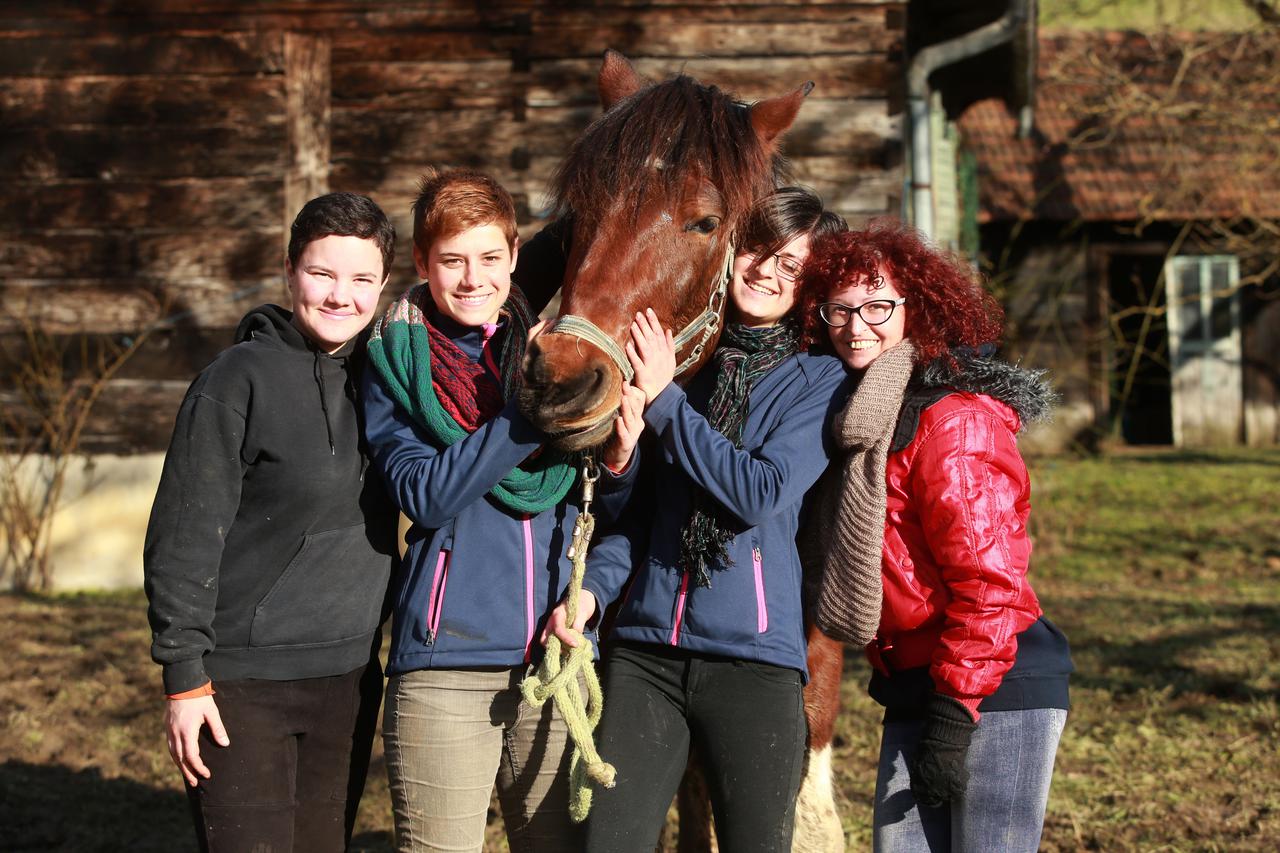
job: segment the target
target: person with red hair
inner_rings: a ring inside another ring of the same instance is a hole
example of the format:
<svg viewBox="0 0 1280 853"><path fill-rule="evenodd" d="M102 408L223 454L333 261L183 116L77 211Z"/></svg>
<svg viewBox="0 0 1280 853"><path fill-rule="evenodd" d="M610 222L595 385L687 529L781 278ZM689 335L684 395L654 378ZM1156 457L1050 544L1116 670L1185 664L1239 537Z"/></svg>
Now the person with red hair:
<svg viewBox="0 0 1280 853"><path fill-rule="evenodd" d="M1035 851L1039 844L1056 751L1068 710L1068 674L1073 670L1066 638L1044 615L1027 577L1031 547L1027 529L1031 483L1014 438L1024 422L1046 418L1054 395L1040 374L997 360L993 352L1002 328L1002 311L964 262L932 246L910 227L887 220L817 241L799 286L809 340L828 342L850 370L861 375L860 386L833 424L834 439L846 455L830 469L813 503L805 551L821 555L822 573L811 585L811 614L818 628L838 640L863 634L868 602L881 604L878 631L866 650L874 668L869 690L886 709L874 809L874 846L876 851Z"/></svg>

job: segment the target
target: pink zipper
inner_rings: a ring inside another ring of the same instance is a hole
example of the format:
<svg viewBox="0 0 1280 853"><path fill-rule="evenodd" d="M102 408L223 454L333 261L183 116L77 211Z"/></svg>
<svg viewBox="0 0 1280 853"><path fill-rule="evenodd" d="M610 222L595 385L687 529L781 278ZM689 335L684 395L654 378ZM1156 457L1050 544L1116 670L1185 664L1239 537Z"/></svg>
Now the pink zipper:
<svg viewBox="0 0 1280 853"><path fill-rule="evenodd" d="M682 620L686 602L689 580L689 573L685 572L683 575L680 588L676 600L676 609L672 633L669 641L671 645L678 645L679 636L679 632L682 625Z"/></svg>
<svg viewBox="0 0 1280 853"><path fill-rule="evenodd" d="M752 552L755 586L757 602L758 622L758 633L766 632L768 625L768 615L762 573L762 555L759 547L755 547Z"/></svg>
<svg viewBox="0 0 1280 853"><path fill-rule="evenodd" d="M531 659L531 650L535 627L534 600L534 556L531 517L526 515L523 520L524 545L526 577L526 609L527 637L524 660L528 663Z"/></svg>
<svg viewBox="0 0 1280 853"><path fill-rule="evenodd" d="M428 633L428 643L433 643L438 629L447 580L448 562L449 551L441 549L438 555L437 564L428 603L427 621Z"/></svg>

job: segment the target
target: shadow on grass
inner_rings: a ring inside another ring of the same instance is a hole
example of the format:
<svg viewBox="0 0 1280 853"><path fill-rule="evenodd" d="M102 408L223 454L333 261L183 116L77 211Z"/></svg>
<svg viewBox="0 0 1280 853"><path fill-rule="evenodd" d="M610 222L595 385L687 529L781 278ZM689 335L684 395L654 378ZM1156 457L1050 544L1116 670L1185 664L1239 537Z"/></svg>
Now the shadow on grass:
<svg viewBox="0 0 1280 853"><path fill-rule="evenodd" d="M10 760L0 765L0 848L11 853L30 851L65 851L69 853L111 853L125 849L134 853L179 853L196 850L186 798L177 791L156 789L130 780L103 778L97 769L76 770L56 765L36 765Z"/></svg>
<svg viewBox="0 0 1280 853"><path fill-rule="evenodd" d="M1273 659L1269 650L1240 649L1235 643L1241 639L1267 644L1280 635L1280 606L1271 604L1239 603L1226 604L1209 600L1170 602L1137 601L1119 596L1058 597L1046 606L1049 618L1067 634L1077 671L1070 677L1072 687L1100 690L1118 698L1145 690L1170 691L1171 698L1194 695L1205 696L1229 703L1248 703L1266 699L1280 701L1280 689L1253 687L1239 678L1239 671ZM843 676L865 686L871 669L861 651L846 648ZM1163 626L1153 636L1135 639L1122 635L1145 626ZM1200 667L1181 662L1199 654L1203 662L1210 651L1213 656Z"/></svg>
<svg viewBox="0 0 1280 853"><path fill-rule="evenodd" d="M1113 454L1110 458L1120 462L1145 464L1176 465L1188 464L1201 465L1237 466L1242 464L1280 467L1280 454L1268 451L1260 451L1243 452L1228 450L1221 452L1172 449L1164 451L1127 451Z"/></svg>
<svg viewBox="0 0 1280 853"><path fill-rule="evenodd" d="M1280 690L1254 688L1240 680L1238 670L1232 671L1229 655L1236 654L1236 663L1247 665L1271 658L1266 652L1261 659L1243 651L1228 652L1228 645L1241 639L1264 643L1280 635L1280 605L1224 603L1207 600L1172 602L1135 601L1119 597L1094 597L1077 599L1057 598L1053 607L1060 615L1080 614L1080 625L1099 618L1088 613L1114 614L1107 635L1070 629L1073 618L1063 619L1077 665L1072 684L1105 690L1117 696L1145 689L1171 690L1173 696L1200 694L1231 702L1248 702L1263 699L1280 699ZM1134 640L1116 635L1144 625L1165 626L1152 636ZM1196 667L1180 662L1190 656L1203 655L1213 651L1213 666Z"/></svg>
<svg viewBox="0 0 1280 853"><path fill-rule="evenodd" d="M10 760L0 765L0 849L8 853L58 852L65 853L195 853L197 848L186 797L178 791L153 788L129 779L105 779L97 769L76 770L56 765L37 765ZM388 853L394 848L390 832L368 830L353 837L350 847L351 853Z"/></svg>

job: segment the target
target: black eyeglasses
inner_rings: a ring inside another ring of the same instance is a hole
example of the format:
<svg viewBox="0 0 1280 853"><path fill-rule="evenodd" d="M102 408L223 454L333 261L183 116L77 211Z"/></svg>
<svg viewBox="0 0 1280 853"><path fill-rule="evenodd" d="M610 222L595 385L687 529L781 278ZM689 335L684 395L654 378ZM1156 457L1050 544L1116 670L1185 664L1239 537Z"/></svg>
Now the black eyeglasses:
<svg viewBox="0 0 1280 853"><path fill-rule="evenodd" d="M755 259L757 265L765 262L768 258L773 257L775 264L775 274L780 278L793 283L798 277L803 269L803 263L789 256L774 253L761 257L758 253L750 251L742 251L742 255Z"/></svg>
<svg viewBox="0 0 1280 853"><path fill-rule="evenodd" d="M906 297L900 297L896 299L884 299L868 301L859 306L855 307L836 302L828 302L818 305L818 313L822 320L830 326L838 328L848 325L854 316L860 317L865 324L871 326L883 324L891 318L896 307L905 303Z"/></svg>

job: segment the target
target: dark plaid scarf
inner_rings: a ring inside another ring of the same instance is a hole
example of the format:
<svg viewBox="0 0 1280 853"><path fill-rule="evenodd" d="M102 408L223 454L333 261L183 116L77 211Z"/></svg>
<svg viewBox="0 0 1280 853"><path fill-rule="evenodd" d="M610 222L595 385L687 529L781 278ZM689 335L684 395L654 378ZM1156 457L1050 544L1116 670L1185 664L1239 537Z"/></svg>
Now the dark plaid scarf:
<svg viewBox="0 0 1280 853"><path fill-rule="evenodd" d="M735 448L742 448L742 434L749 408L749 394L756 383L799 349L799 333L797 325L789 318L774 326L765 328L749 328L739 324L727 324L713 359L715 387L705 415L711 426L735 444ZM704 489L695 488L691 514L682 532L681 551L683 565L699 586L710 586L710 568L731 564L726 546L735 536L734 527L739 525Z"/></svg>

